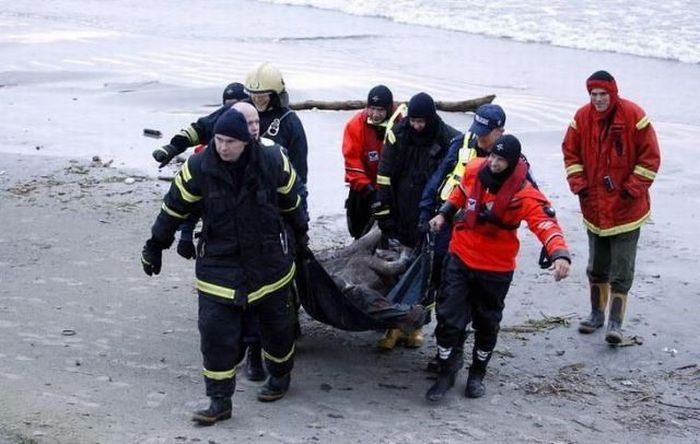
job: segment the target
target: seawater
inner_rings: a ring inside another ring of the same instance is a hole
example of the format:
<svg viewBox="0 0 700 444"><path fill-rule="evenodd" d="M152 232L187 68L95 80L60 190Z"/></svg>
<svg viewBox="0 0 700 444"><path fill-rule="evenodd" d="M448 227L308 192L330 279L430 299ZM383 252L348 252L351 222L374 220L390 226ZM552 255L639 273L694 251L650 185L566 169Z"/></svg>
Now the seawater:
<svg viewBox="0 0 700 444"><path fill-rule="evenodd" d="M396 22L419 25L527 42L534 42L572 48L613 52L673 60L695 64L700 63L700 0L634 0L502 0L498 1L452 0L258 0L266 3L306 6L364 16L382 17Z"/></svg>

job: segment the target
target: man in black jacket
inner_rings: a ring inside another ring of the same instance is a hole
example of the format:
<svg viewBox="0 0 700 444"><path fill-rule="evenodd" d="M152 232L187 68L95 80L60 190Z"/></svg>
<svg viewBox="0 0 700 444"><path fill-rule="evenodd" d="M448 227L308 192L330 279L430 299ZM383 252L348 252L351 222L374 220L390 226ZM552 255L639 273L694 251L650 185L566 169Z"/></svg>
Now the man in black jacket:
<svg viewBox="0 0 700 444"><path fill-rule="evenodd" d="M235 372L245 353L242 341L244 312L251 309L259 319L264 360L270 375L258 393L259 401L274 401L284 396L289 387L294 351L292 308L289 288L294 276L294 238L306 238L307 224L301 205L302 183L282 149L266 149L250 135L244 116L234 108L225 112L216 122L213 140L208 148L198 155L190 157L175 177L152 229L152 235L143 248L142 265L147 275L158 274L161 268L163 250L172 244L175 231L198 203L202 213L203 227L197 250L196 285L199 296L199 325L206 391L211 400L209 408L194 413L193 420L208 425L231 416L231 398L235 390Z"/></svg>
<svg viewBox="0 0 700 444"><path fill-rule="evenodd" d="M383 234L387 237L397 239L401 244L413 248L418 245L420 236L418 231L419 213L419 205L424 188L429 179L447 152L452 139L461 133L441 120L438 114L432 97L422 91L409 100L407 116L388 131L385 145L382 152L377 176L378 194L373 213ZM404 335L398 330L389 330L379 344L379 348L392 349ZM423 342L423 335L419 329L404 339L409 347L419 347Z"/></svg>

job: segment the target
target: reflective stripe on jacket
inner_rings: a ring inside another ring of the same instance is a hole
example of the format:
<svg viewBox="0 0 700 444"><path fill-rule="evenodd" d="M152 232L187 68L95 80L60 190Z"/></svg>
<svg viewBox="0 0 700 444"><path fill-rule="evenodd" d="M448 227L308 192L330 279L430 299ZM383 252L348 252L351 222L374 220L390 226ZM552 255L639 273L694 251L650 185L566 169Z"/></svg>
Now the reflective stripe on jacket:
<svg viewBox="0 0 700 444"><path fill-rule="evenodd" d="M213 145L199 154L190 157L178 173L163 201L162 209L152 229L153 236L167 245L171 242L178 226L195 208L195 204L201 208L203 223L196 264L197 288L204 294L224 303L244 305L255 301L291 282L295 270L293 260L293 242L287 229L287 223L295 232L306 231L306 220L300 204L303 184L280 146L265 147L256 141L247 146L246 165L237 172L220 159Z"/></svg>

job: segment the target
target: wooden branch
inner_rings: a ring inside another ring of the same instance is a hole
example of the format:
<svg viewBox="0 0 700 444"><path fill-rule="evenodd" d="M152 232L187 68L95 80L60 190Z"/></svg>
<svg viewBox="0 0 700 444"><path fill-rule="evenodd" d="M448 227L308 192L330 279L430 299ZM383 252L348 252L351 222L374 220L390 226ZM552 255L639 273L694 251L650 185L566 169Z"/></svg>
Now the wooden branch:
<svg viewBox="0 0 700 444"><path fill-rule="evenodd" d="M366 101L360 100L334 101L328 101L308 100L289 104L290 108L296 110L310 110L310 109L343 111L346 110L358 110L366 107ZM448 112L464 112L475 111L480 105L492 102L496 95L488 95L481 97L472 99L457 101L436 101L435 103L437 110Z"/></svg>

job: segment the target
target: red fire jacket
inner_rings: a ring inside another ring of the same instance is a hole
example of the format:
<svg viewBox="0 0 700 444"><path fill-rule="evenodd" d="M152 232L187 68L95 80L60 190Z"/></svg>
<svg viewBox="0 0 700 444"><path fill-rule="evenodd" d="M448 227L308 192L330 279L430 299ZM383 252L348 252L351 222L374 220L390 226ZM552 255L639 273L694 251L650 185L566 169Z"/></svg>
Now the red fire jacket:
<svg viewBox="0 0 700 444"><path fill-rule="evenodd" d="M469 212L482 210L469 204L467 197L478 178L478 172L486 163L486 159L474 159L468 164L459 186L454 189L448 200L455 208L462 209L464 216L458 214L455 220L449 251L459 257L468 267L479 270L506 272L513 271L516 267L516 258L520 245L516 228L522 221L526 221L528 227L544 245L550 258L554 260L561 257L570 258L563 233L554 216L554 212L545 196L528 181L514 194L500 222L502 226L487 221L479 220L471 230L464 221L470 218ZM480 198L481 203L487 206L495 201L496 195L485 189ZM510 229L503 226L512 226Z"/></svg>
<svg viewBox="0 0 700 444"><path fill-rule="evenodd" d="M562 146L567 176L571 191L579 196L585 226L592 232L601 236L610 236L638 229L650 215L650 199L648 190L655 178L660 165L660 152L655 132L645 112L633 102L619 98L615 108L606 119L599 119L594 107L589 103L578 110L566 133Z"/></svg>
<svg viewBox="0 0 700 444"><path fill-rule="evenodd" d="M354 115L345 126L342 149L345 162L345 180L353 190L358 191L371 184L376 189L376 178L383 142L384 127L379 127L369 124L366 110L362 110Z"/></svg>

